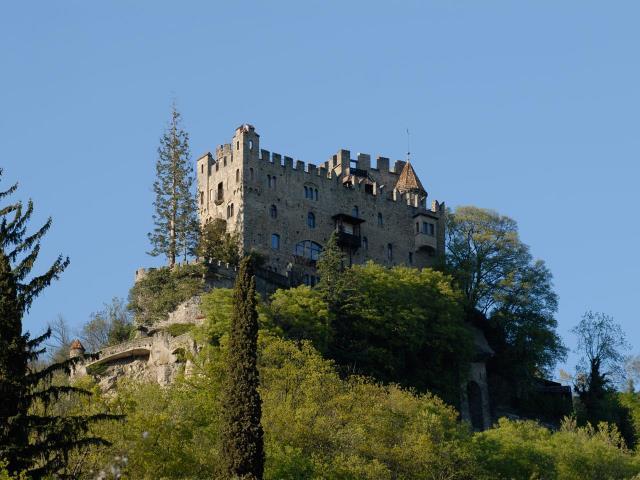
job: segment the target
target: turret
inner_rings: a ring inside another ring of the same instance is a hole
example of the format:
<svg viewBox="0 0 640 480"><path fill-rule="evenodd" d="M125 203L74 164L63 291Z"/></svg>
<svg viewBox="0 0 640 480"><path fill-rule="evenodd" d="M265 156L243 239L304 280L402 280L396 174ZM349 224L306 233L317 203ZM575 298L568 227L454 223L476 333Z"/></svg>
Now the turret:
<svg viewBox="0 0 640 480"><path fill-rule="evenodd" d="M77 339L75 339L71 344L70 346L69 355L70 358L82 357L85 353L85 349L81 342Z"/></svg>

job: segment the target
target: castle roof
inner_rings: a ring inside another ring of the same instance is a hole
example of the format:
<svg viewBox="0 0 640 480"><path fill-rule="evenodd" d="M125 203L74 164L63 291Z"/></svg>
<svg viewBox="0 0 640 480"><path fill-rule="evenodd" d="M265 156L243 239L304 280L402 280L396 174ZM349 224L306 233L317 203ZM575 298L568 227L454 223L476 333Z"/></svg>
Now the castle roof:
<svg viewBox="0 0 640 480"><path fill-rule="evenodd" d="M415 192L423 194L426 194L426 191L420 181L413 167L410 162L406 162L404 166L402 171L396 184L396 189L401 192Z"/></svg>
<svg viewBox="0 0 640 480"><path fill-rule="evenodd" d="M84 351L85 349L82 344L78 339L76 339L71 343L70 348L71 349L75 349L82 350Z"/></svg>

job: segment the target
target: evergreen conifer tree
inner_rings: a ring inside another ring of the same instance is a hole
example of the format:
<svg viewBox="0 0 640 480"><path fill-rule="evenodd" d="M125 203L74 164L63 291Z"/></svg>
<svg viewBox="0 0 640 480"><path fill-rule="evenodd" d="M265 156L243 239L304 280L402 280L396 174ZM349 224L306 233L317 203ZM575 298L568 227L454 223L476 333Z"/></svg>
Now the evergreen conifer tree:
<svg viewBox="0 0 640 480"><path fill-rule="evenodd" d="M317 262L317 271L320 278L317 287L332 312L336 313L341 302L347 282L344 272L343 261L343 254L337 243L337 237L336 232L332 233L323 250Z"/></svg>
<svg viewBox="0 0 640 480"><path fill-rule="evenodd" d="M75 393L90 395L85 390L70 386L53 386L50 382L55 372L68 371L78 359L70 359L61 363L55 363L41 370L33 369L33 364L44 351L40 346L51 334L51 329L38 338L30 339L29 334L22 334L22 317L31 305L36 296L64 271L69 262L68 258L58 257L44 274L28 278L40 252L40 241L51 226L51 218L33 234L27 236L27 225L33 212L33 205L30 200L25 209L21 201L0 208L0 440L0 458L8 462L7 468L9 472L27 471L29 478L38 479L50 474L59 473L64 467L66 457L71 450L88 444L106 444L105 440L86 434L92 423L101 419L120 418L106 414L64 417L48 415L46 407L64 394ZM45 406L45 413L38 415L29 410L36 404ZM0 194L0 200L15 192L17 184Z"/></svg>
<svg viewBox="0 0 640 480"><path fill-rule="evenodd" d="M223 426L222 430L224 469L225 478L236 478L250 480L263 479L264 459L263 430L261 424L261 400L258 392L259 380L257 361L258 315L256 308L255 280L251 257L244 257L241 262L234 289L234 300L227 367L227 376L223 400Z"/></svg>
<svg viewBox="0 0 640 480"><path fill-rule="evenodd" d="M174 104L172 108L171 122L161 138L156 165L156 178L153 185L155 196L154 206L155 212L153 216L154 224L154 230L148 235L153 248L149 255L156 256L164 254L171 268L176 262L176 258L182 255L186 261L187 256L195 254L198 242L199 228L197 216L197 207L195 194L192 190L194 182L193 169L190 161L189 134L181 128L181 115Z"/></svg>

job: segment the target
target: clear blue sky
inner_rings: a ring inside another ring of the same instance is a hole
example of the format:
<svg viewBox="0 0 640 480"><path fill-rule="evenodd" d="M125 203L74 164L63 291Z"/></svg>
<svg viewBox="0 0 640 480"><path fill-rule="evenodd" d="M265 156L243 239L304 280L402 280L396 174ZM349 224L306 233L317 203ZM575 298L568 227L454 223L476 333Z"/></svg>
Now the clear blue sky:
<svg viewBox="0 0 640 480"><path fill-rule="evenodd" d="M452 206L472 204L497 210L519 221L522 239L551 267L560 298L559 329L569 346L575 345L569 331L585 309L605 311L621 322L636 350L640 349L637 301L640 264L637 248L640 231L638 219L640 68L638 60L640 4L636 2L542 1L266 2L85 2L5 2L0 10L0 165L5 168L4 183L20 181L20 198L33 197L40 222L51 214L55 223L43 246L41 270L59 253L69 254L72 264L62 278L36 301L24 326L37 333L59 313L78 326L113 296L126 296L136 268L159 263L148 255L155 152L175 96L190 134L193 157L229 140L239 123L255 124L264 148L318 164L340 148L401 159L406 149L406 127L411 129L414 164L431 196Z"/></svg>

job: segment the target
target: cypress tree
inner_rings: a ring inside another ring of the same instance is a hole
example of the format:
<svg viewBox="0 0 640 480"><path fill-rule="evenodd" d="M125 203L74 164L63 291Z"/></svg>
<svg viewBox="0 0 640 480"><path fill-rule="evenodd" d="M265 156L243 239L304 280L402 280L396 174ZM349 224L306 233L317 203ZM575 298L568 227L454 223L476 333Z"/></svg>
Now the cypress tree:
<svg viewBox="0 0 640 480"><path fill-rule="evenodd" d="M149 254L153 256L166 255L170 267L175 266L177 256L183 255L184 259L196 253L199 233L196 198L193 189L194 181L193 168L190 162L189 135L181 126L181 115L173 103L170 123L161 138L156 165L156 178L153 185L155 196L154 206L155 212L153 216L154 229L148 236L153 247Z"/></svg>
<svg viewBox="0 0 640 480"><path fill-rule="evenodd" d="M261 400L258 392L259 380L257 361L258 316L256 308L255 280L251 257L244 257L241 262L234 289L234 302L228 353L227 376L223 397L223 411L222 446L225 478L236 478L250 480L258 480L263 478L264 462L263 430L261 424Z"/></svg>
<svg viewBox="0 0 640 480"><path fill-rule="evenodd" d="M45 350L39 346L52 334L50 330L41 336L31 339L29 333L22 334L22 317L42 290L51 284L68 267L69 259L59 256L44 274L28 278L40 252L40 241L51 226L51 218L33 234L27 236L27 225L33 212L33 204L30 200L25 208L21 202L16 202L0 209L0 432L0 459L7 459L9 472L27 471L29 478L38 479L47 475L60 473L64 468L68 451L89 444L108 444L103 439L86 434L95 421L121 417L104 414L64 417L47 415L47 407L62 395L72 393L91 395L87 391L71 386L56 386L51 384L51 379L56 372L64 371L68 374L77 358L54 364L40 370L32 368L33 364ZM36 404L45 406L45 412L39 416L29 411ZM16 184L0 194L2 200L18 188Z"/></svg>

